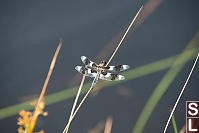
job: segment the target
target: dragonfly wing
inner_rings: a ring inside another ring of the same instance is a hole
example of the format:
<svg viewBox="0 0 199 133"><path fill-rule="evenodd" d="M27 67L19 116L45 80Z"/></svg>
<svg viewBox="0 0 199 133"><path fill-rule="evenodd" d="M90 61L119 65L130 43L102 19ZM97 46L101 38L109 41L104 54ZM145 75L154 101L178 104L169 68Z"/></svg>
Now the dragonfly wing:
<svg viewBox="0 0 199 133"><path fill-rule="evenodd" d="M105 80L112 81L124 80L125 78L124 76L116 74L105 72L102 71L99 76L99 79ZM93 78L97 76L97 70L92 68L85 68L82 66L76 66L75 69L82 74L85 74L86 72L86 76L91 77Z"/></svg>
<svg viewBox="0 0 199 133"><path fill-rule="evenodd" d="M85 68L82 66L76 66L75 69L82 74L85 74L86 73L86 76L94 78L96 75L97 77L97 71L95 69ZM88 72L86 72L86 71L87 71Z"/></svg>
<svg viewBox="0 0 199 133"><path fill-rule="evenodd" d="M90 60L85 56L81 56L81 59L83 63L89 67L94 67L95 69L98 65L94 62Z"/></svg>
<svg viewBox="0 0 199 133"><path fill-rule="evenodd" d="M105 80L112 81L124 80L126 78L124 76L116 74L105 72L101 72L100 77L99 75L99 79Z"/></svg>
<svg viewBox="0 0 199 133"><path fill-rule="evenodd" d="M124 71L130 68L130 66L128 65L118 65L116 66L107 66L105 69L109 70L107 71L115 72L119 72Z"/></svg>

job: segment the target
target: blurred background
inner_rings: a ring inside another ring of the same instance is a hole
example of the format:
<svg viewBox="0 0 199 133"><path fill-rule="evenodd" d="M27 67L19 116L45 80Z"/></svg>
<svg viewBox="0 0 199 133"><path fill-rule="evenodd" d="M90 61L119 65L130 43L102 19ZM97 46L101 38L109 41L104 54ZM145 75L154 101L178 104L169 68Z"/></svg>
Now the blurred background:
<svg viewBox="0 0 199 133"><path fill-rule="evenodd" d="M32 99L39 95L48 71L49 66L60 38L63 38L63 45L60 52L50 81L47 90L47 95L80 85L81 75L73 68L77 65L82 65L80 58L81 55L85 55L95 62L108 59L121 38L125 30L141 6L144 5L142 12L111 63L111 65L122 64L129 64L131 68L135 68L175 55L180 54L187 45L192 39L199 29L199 0L144 0L88 0L80 1L58 0L41 1L37 0L31 1L24 0L20 1L2 0L0 6L0 59L1 63L0 70L0 109ZM112 133L131 133L134 126L145 104L155 88L169 69L165 70L122 83L118 85L103 88L95 95L89 96L85 103L72 123L69 132L74 133L86 133L105 121L108 116L113 117ZM172 83L155 108L146 125L142 132L147 133L158 133L162 132L170 112L169 111L174 104L192 66L194 60L190 60L183 68ZM42 129L48 133L55 133L62 132L66 123L68 120L74 99L73 98L49 105L44 109L50 114L46 117L39 117L36 128L38 131ZM177 125L179 129L183 127L185 123L185 100L199 100L199 81L198 63L184 94L176 110L175 115ZM4 119L0 119L0 132L5 133L17 132L17 118L20 116L16 115ZM170 124L168 132L173 132L172 124ZM91 78L87 78L85 82L90 82Z"/></svg>

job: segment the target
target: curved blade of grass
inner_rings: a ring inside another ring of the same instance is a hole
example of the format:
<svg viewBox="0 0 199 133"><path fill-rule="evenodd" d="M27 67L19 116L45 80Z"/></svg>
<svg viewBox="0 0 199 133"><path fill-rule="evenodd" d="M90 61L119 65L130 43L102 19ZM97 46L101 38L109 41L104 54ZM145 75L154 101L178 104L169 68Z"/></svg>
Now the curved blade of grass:
<svg viewBox="0 0 199 133"><path fill-rule="evenodd" d="M188 49L195 49L195 51L198 43L199 43L198 38L199 40L199 31L195 36L189 43L183 52L177 57L175 62L171 65L171 67L154 90L152 94L147 102L144 107L134 127L132 132L135 133L141 133L143 130L149 118L152 113L158 102L171 84L174 80L185 64L192 56L193 58L193 54L196 55L196 53L194 52L192 52Z"/></svg>
<svg viewBox="0 0 199 133"><path fill-rule="evenodd" d="M178 131L175 119L174 115L172 115L172 122L174 130L175 133L178 133Z"/></svg>
<svg viewBox="0 0 199 133"><path fill-rule="evenodd" d="M164 70L168 68L172 65L176 58L176 56L173 56L165 59L164 59L148 64L130 70L123 73L123 75L127 78L123 81L119 82L103 82L105 83L100 86L97 86L97 88L101 88L111 86L118 84L122 82L127 82L125 81L131 80L157 72ZM78 90L78 87L77 87L67 89L51 94L47 95L44 100L47 106L48 105L53 104L61 101L69 99L75 96ZM14 105L0 109L0 119L2 119L15 115L17 115L19 111L23 109L25 110L29 110L33 109L33 106L30 105L30 102L37 100L35 99L28 101ZM83 94L87 92L89 87L92 84L88 83L84 85L85 90L84 88L81 93L82 94ZM194 52L194 50L190 50L190 52ZM95 91L96 89L92 90Z"/></svg>

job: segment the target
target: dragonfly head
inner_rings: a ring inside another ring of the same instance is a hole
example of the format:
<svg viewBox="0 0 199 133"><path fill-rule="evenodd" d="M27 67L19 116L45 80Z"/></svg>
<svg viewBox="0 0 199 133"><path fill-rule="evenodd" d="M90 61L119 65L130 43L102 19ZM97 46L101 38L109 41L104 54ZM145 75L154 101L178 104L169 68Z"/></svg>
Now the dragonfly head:
<svg viewBox="0 0 199 133"><path fill-rule="evenodd" d="M100 66L102 67L106 66L106 61L101 61Z"/></svg>

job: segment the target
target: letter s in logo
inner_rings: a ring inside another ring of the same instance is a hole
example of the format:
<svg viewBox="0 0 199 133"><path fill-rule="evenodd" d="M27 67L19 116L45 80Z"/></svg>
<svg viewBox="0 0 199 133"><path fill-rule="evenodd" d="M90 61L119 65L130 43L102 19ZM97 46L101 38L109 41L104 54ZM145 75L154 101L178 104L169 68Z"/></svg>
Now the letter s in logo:
<svg viewBox="0 0 199 133"><path fill-rule="evenodd" d="M194 116L198 114L198 109L197 109L198 105L196 103L189 103L188 108L191 109L188 111L189 115ZM192 112L190 110L192 110ZM193 113L192 113L193 112Z"/></svg>

